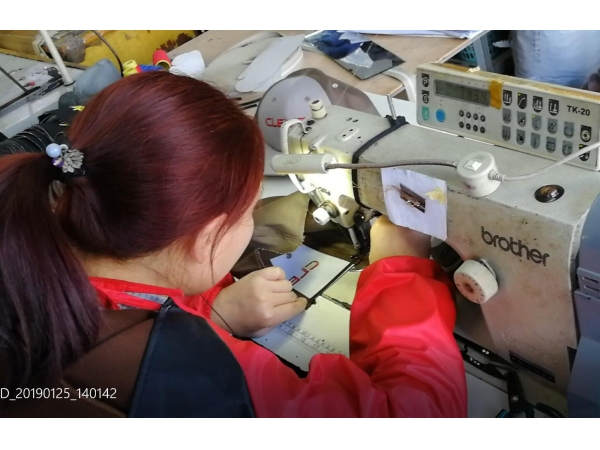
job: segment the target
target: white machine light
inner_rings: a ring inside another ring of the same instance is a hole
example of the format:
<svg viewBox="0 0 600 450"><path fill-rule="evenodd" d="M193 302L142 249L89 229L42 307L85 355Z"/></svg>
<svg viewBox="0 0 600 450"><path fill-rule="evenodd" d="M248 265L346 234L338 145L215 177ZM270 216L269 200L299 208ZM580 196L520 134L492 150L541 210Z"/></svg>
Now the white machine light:
<svg viewBox="0 0 600 450"><path fill-rule="evenodd" d="M497 169L494 157L489 152L478 152L467 155L458 163L457 170L459 175L463 181L468 195L475 197L481 197L489 195L493 192L500 186L501 182L496 180L490 179L490 172L495 172Z"/></svg>
<svg viewBox="0 0 600 450"><path fill-rule="evenodd" d="M278 174L325 174L328 170L326 166L336 162L335 158L330 154L314 154L310 155L292 154L281 154L273 157L271 161L271 165L274 172Z"/></svg>

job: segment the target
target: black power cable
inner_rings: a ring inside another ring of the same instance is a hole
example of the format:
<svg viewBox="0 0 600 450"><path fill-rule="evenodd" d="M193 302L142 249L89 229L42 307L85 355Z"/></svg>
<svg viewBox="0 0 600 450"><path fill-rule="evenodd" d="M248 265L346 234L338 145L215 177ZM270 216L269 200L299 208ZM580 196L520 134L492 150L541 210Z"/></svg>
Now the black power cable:
<svg viewBox="0 0 600 450"><path fill-rule="evenodd" d="M94 30L89 30L93 33L101 40L102 40L111 51L117 60L118 62L121 74L123 73L123 66L121 61L118 55L114 49L108 42L105 38L96 31Z"/></svg>

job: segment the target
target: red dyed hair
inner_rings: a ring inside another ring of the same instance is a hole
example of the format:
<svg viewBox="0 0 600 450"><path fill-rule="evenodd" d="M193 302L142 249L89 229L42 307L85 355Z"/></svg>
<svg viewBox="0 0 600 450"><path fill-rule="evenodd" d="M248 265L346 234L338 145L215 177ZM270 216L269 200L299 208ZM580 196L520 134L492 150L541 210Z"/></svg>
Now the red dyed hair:
<svg viewBox="0 0 600 450"><path fill-rule="evenodd" d="M87 254L124 260L150 254L195 236L217 217L225 216L222 232L240 220L259 191L264 165L264 144L258 125L222 93L203 82L162 72L148 72L125 78L108 87L90 101L67 131L71 147L83 151L86 175L69 181L52 212L48 192L57 172L46 154L10 155L0 159L0 348L11 360L9 385L27 384L33 373L55 376L68 364L87 350L95 338L99 316L96 294L71 250L72 245Z"/></svg>

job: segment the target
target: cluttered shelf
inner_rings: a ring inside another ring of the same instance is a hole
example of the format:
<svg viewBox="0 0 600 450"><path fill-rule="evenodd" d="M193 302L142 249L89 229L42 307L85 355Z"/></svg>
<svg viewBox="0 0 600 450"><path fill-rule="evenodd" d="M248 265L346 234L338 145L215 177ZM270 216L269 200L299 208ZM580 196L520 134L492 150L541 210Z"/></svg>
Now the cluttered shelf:
<svg viewBox="0 0 600 450"><path fill-rule="evenodd" d="M432 62L446 62L471 44L487 34L487 29L473 33L466 38L439 37L408 35L378 34L365 34L369 39L405 61L398 68L409 74L414 74L420 64ZM330 59L320 54L303 51L302 60L295 69L317 68L332 77L364 91L382 95L388 94L402 85L400 81L391 77L381 74L365 80L360 80ZM260 31L230 31L212 30L202 34L168 53L171 58L195 50L199 50L207 66L225 51L256 34ZM275 31L283 36L308 35L313 30L279 30Z"/></svg>

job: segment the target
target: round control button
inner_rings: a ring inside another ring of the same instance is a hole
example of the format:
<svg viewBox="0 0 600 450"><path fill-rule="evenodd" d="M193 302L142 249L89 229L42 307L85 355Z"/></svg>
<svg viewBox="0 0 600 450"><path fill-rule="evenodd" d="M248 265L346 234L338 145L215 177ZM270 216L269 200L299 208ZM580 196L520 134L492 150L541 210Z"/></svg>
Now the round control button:
<svg viewBox="0 0 600 450"><path fill-rule="evenodd" d="M440 109L436 111L436 119L440 122L444 122L446 118L446 115L444 111Z"/></svg>
<svg viewBox="0 0 600 450"><path fill-rule="evenodd" d="M474 121L475 120L478 120L479 117L478 114L475 113L473 116Z"/></svg>
<svg viewBox="0 0 600 450"><path fill-rule="evenodd" d="M471 126L468 122L466 125L466 129L469 130L471 129Z"/></svg>
<svg viewBox="0 0 600 450"><path fill-rule="evenodd" d="M481 126L480 131L482 134L485 133L485 129L486 128L482 127Z"/></svg>
<svg viewBox="0 0 600 450"><path fill-rule="evenodd" d="M481 115L480 118L481 121L484 122L485 122L486 119L484 115Z"/></svg>
<svg viewBox="0 0 600 450"><path fill-rule="evenodd" d="M462 110L459 111L459 116L462 117L464 116L464 111Z"/></svg>
<svg viewBox="0 0 600 450"><path fill-rule="evenodd" d="M477 132L478 130L478 126L476 125L473 126L473 131Z"/></svg>
<svg viewBox="0 0 600 450"><path fill-rule="evenodd" d="M466 116L468 119L471 118L471 114L472 113L468 112L467 111Z"/></svg>
<svg viewBox="0 0 600 450"><path fill-rule="evenodd" d="M454 274L454 282L461 293L464 297L472 302L480 304L484 303L496 294L499 288L495 274L485 261L466 260Z"/></svg>
<svg viewBox="0 0 600 450"><path fill-rule="evenodd" d="M464 122L459 122L459 126L460 128L464 128Z"/></svg>
<svg viewBox="0 0 600 450"><path fill-rule="evenodd" d="M588 142L591 138L591 134L589 130L582 130L580 136L581 134L581 140L585 142Z"/></svg>
<svg viewBox="0 0 600 450"><path fill-rule="evenodd" d="M535 192L534 196L537 201L544 203L549 203L558 200L564 193L564 188L558 185L546 185L541 187Z"/></svg>

